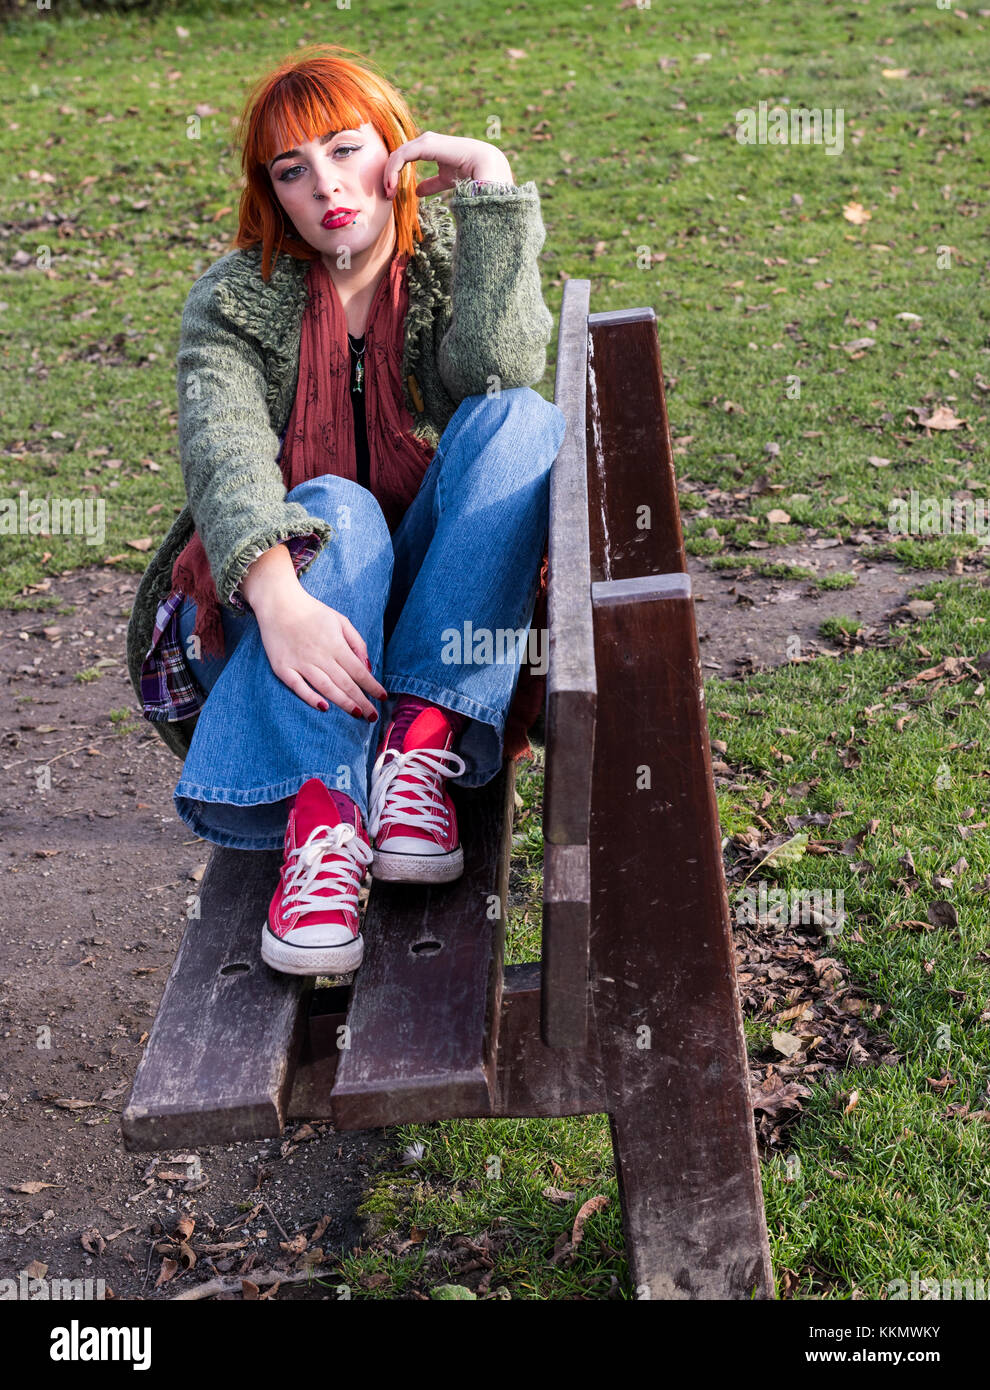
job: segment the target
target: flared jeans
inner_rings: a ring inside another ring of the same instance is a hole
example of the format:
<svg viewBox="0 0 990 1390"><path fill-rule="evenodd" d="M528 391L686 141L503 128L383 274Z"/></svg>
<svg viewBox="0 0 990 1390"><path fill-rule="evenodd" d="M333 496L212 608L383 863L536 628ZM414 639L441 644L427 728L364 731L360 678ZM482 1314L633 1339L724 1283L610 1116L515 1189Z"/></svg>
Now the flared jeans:
<svg viewBox="0 0 990 1390"><path fill-rule="evenodd" d="M481 787L500 771L505 721L524 660L545 671L545 634L530 631L548 532L550 470L566 432L563 413L532 388L523 387L463 399L444 431L417 494L392 534L372 492L349 479L327 474L305 481L286 495L331 524L335 533L298 578L304 590L347 617L365 640L372 669L389 695L384 703L367 696L380 715L375 724L331 704L325 712L310 706L272 672L254 613L240 615L221 603L225 650L223 658L186 659L205 696L173 799L179 817L204 839L230 848L281 849L292 797L311 776L353 798L367 821L369 778L398 694L409 693L468 717L454 746L467 765L454 784ZM187 598L178 618L185 650L194 626L197 606Z"/></svg>

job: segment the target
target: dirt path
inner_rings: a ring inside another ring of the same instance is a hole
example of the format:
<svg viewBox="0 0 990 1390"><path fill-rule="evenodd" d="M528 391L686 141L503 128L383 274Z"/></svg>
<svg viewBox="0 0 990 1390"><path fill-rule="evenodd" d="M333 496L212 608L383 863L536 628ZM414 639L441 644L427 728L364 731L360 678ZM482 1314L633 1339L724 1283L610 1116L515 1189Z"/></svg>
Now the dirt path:
<svg viewBox="0 0 990 1390"><path fill-rule="evenodd" d="M915 589L935 579L945 579L943 572L913 571L898 573L896 565L862 560L858 547L846 544L821 550L812 543L775 547L769 557L775 562L813 570L818 578L850 572L856 575L856 586L846 589L820 589L809 579L767 579L747 570L745 556L740 556L739 571L712 571L704 559L689 557L703 673L727 678L786 663L797 646L801 654L835 651L834 644L819 634L819 625L831 615L854 617L864 624L863 641L872 641L885 632L888 622ZM768 557L763 553L753 563Z"/></svg>
<svg viewBox="0 0 990 1390"><path fill-rule="evenodd" d="M167 1156L128 1155L120 1143L119 1116L183 930L193 871L205 864L210 849L176 817L170 796L181 766L150 726L137 718L125 660L126 624L138 579L104 572L79 572L52 581L49 591L76 612L0 611L0 677L4 693L0 731L4 932L0 964L0 1032L3 1044L0 1080L0 1278L41 1262L50 1278L102 1277L118 1298L140 1297L153 1241L185 1212L195 1213L198 1234L235 1224L218 1242L243 1240L244 1210L268 1202L244 1229L260 1270L281 1255L279 1222L288 1238L330 1217L320 1240L327 1250L348 1249L360 1239L361 1223L353 1214L372 1166L389 1153L383 1132L338 1136L326 1125L314 1126L304 1141L272 1140L200 1149L201 1177L185 1183L158 1178L154 1168L175 1171ZM128 711L131 733L110 722L110 710ZM100 663L100 679L79 683L73 675ZM154 1254L147 1288L153 1287L162 1259ZM310 1287L308 1297L336 1296ZM38 1191L11 1190L41 1183Z"/></svg>
<svg viewBox="0 0 990 1390"><path fill-rule="evenodd" d="M138 715L125 663L125 633L138 578L105 571L73 572L52 581L46 592L70 610L0 611L2 843L4 930L0 974L3 1069L0 1078L0 1278L46 1266L48 1278L101 1277L117 1298L167 1297L168 1287L153 1292L163 1253L153 1248L185 1213L194 1216L198 1238L239 1247L211 1257L221 1274L253 1258L256 1272L294 1261L278 1247L300 1232L317 1241L327 1264L363 1237L355 1210L374 1167L396 1160L385 1131L339 1136L327 1125L295 1128L293 1137L201 1149L201 1174L186 1179L170 1156L129 1155L121 1147L119 1116L183 930L187 901L210 850L175 815L171 797L180 764ZM892 566L861 564L853 546L816 553L807 547L789 547L772 558L856 571L860 582L852 591L822 591L798 582L712 574L703 561L691 560L705 672L724 676L785 661L787 636L797 634L805 651L818 644L817 625L830 613L850 613L874 627L929 575L897 575ZM327 1288L298 1285L290 1296L335 1297ZM98 669L100 678L79 682L77 672Z"/></svg>

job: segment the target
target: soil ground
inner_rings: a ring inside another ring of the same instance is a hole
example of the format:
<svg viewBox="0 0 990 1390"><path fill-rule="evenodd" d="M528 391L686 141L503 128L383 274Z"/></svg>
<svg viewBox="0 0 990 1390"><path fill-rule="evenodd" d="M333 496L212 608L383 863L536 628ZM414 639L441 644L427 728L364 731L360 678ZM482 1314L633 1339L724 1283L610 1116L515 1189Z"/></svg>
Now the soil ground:
<svg viewBox="0 0 990 1390"><path fill-rule="evenodd" d="M139 718L125 663L125 634L138 576L86 570L52 579L45 592L59 608L0 610L0 773L3 803L1 856L6 919L0 973L3 1070L0 1080L0 1278L46 1266L49 1278L101 1277L116 1298L168 1297L168 1288L153 1292L161 1258L153 1246L185 1213L195 1216L197 1237L241 1247L214 1260L222 1273L251 1250L258 1272L286 1259L278 1247L300 1232L322 1244L326 1261L360 1243L366 1231L355 1210L377 1165L396 1159L386 1131L337 1135L329 1125L297 1126L279 1139L200 1149L201 1175L185 1179L176 1155L129 1155L122 1147L118 1119L186 922L186 904L211 848L176 817L171 798L180 765L150 726ZM821 551L795 545L774 552L773 559L856 572L856 589L823 592L807 582L711 572L704 560L692 559L701 653L706 673L729 676L786 661L786 638L797 635L804 651L824 647L817 627L831 612L857 616L873 631L929 576L861 562L853 546ZM280 1297L336 1298L326 1285L281 1288ZM78 681L77 673L95 670L99 678Z"/></svg>

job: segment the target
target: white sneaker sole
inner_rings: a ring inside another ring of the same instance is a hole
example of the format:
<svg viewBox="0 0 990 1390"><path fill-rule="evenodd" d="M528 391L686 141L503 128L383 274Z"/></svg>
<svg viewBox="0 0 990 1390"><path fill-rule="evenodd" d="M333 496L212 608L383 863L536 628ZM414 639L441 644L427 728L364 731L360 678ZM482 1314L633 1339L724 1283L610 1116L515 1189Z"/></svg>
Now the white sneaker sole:
<svg viewBox="0 0 990 1390"><path fill-rule="evenodd" d="M266 923L262 931L261 955L264 962L274 970L295 975L341 975L357 969L362 962L364 947L363 937L359 934L352 942L330 947L294 946L274 936Z"/></svg>
<svg viewBox="0 0 990 1390"><path fill-rule="evenodd" d="M463 848L459 845L454 851L438 855L416 855L374 850L371 872L373 878L384 881L426 884L449 882L462 876L464 864Z"/></svg>

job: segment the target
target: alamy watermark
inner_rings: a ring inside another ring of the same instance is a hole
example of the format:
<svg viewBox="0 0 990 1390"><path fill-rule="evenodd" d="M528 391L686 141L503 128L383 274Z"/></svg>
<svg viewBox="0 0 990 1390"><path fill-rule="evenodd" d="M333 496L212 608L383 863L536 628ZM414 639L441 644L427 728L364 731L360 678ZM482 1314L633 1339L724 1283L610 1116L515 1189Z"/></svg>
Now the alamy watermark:
<svg viewBox="0 0 990 1390"><path fill-rule="evenodd" d="M844 141L844 110L840 108L793 108L776 105L772 109L767 101L760 101L757 108L740 108L735 115L737 142L741 144L781 145L809 144L825 146L827 156L842 154Z"/></svg>
<svg viewBox="0 0 990 1390"><path fill-rule="evenodd" d="M940 1280L933 1278L921 1278L918 1271L911 1271L910 1283L901 1277L888 1282L886 1286L888 1300L985 1300L990 1298L990 1280L979 1277L962 1279L950 1278Z"/></svg>
<svg viewBox="0 0 990 1390"><path fill-rule="evenodd" d="M990 500L983 498L970 499L922 497L916 489L911 489L908 497L890 499L888 511L888 531L895 535L943 535L964 534L977 536L984 545L990 542Z"/></svg>
<svg viewBox="0 0 990 1390"><path fill-rule="evenodd" d="M106 1284L103 1278L35 1278L22 1269L16 1278L0 1278L0 1301L104 1301L106 1292Z"/></svg>
<svg viewBox="0 0 990 1390"><path fill-rule="evenodd" d="M494 630L475 626L467 619L460 628L450 627L441 631L441 659L445 664L464 665L477 665L529 663L535 675L545 675L548 668L548 631L543 628L499 628Z"/></svg>
<svg viewBox="0 0 990 1390"><path fill-rule="evenodd" d="M786 889L769 885L762 881L739 888L734 895L735 922L740 925L754 925L764 923L781 930L794 926L813 926L823 935L832 936L841 933L845 920L844 889Z"/></svg>
<svg viewBox="0 0 990 1390"><path fill-rule="evenodd" d="M84 536L87 544L101 545L105 542L106 528L105 520L106 502L105 498L65 498L29 497L27 488L21 488L17 498L0 498L0 536L17 534L45 536L67 534Z"/></svg>

